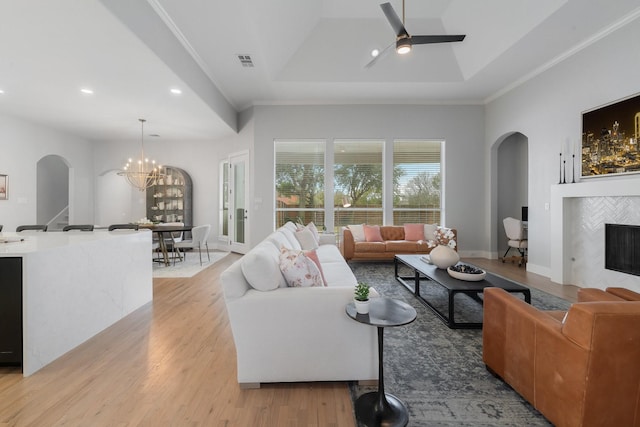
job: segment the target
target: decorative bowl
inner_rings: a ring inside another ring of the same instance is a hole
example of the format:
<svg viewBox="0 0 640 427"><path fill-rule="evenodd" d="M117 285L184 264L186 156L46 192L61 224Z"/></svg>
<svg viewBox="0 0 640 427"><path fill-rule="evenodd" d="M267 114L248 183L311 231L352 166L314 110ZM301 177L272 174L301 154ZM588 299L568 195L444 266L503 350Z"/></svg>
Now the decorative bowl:
<svg viewBox="0 0 640 427"><path fill-rule="evenodd" d="M469 265L463 264L457 264L457 265L446 268L448 273L451 277L461 280L468 281L479 281L483 280L486 276L486 271Z"/></svg>

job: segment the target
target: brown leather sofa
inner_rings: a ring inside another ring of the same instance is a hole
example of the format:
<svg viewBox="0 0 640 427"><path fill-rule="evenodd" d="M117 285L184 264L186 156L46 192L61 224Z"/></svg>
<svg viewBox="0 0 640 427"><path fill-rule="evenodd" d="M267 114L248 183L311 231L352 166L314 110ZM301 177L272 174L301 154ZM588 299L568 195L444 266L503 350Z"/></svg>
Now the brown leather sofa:
<svg viewBox="0 0 640 427"><path fill-rule="evenodd" d="M606 301L640 301L640 294L625 288L615 287L609 287L604 291L600 289L592 288L582 288L578 290L578 301L581 302Z"/></svg>
<svg viewBox="0 0 640 427"><path fill-rule="evenodd" d="M364 260L368 261L379 260L393 260L396 254L429 254L432 248L426 241L411 241L405 240L404 226L380 226L380 232L383 242L355 242L353 235L350 229L346 227L341 228L340 248L341 252L346 260ZM451 229L455 237L454 238L457 242L457 229Z"/></svg>
<svg viewBox="0 0 640 427"><path fill-rule="evenodd" d="M640 426L640 326L640 301L611 300L573 303L563 322L558 313L541 311L499 288L487 288L484 292L483 356L486 367L510 385L556 426Z"/></svg>

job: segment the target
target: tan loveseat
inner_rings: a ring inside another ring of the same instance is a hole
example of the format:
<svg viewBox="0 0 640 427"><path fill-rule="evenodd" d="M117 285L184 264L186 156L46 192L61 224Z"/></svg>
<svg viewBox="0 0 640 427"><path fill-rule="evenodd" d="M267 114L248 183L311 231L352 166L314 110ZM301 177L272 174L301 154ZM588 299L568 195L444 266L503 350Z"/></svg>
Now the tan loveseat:
<svg viewBox="0 0 640 427"><path fill-rule="evenodd" d="M341 252L346 260L393 260L396 254L428 254L435 245L433 243L429 244L427 240L413 241L405 240L405 232L403 226L380 226L380 232L383 242L377 242L355 241L353 234L348 227L341 228L340 248ZM457 242L457 229L451 229L455 239ZM457 251L457 245L454 249Z"/></svg>
<svg viewBox="0 0 640 427"><path fill-rule="evenodd" d="M640 301L612 300L574 303L569 309L565 318L556 312L541 311L499 288L486 288L484 293L483 359L488 369L500 377L527 400L551 422L558 427L589 426L640 426L640 319Z"/></svg>

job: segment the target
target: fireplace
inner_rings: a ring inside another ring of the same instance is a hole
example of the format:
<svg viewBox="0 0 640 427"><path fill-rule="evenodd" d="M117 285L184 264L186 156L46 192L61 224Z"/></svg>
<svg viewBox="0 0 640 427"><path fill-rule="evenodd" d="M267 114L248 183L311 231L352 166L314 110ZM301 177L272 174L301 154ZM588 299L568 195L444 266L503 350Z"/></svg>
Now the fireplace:
<svg viewBox="0 0 640 427"><path fill-rule="evenodd" d="M550 210L550 234L549 238L550 260L550 269L549 276L552 282L563 284L572 284L582 287L593 287L604 289L610 286L625 287L640 292L640 275L628 274L605 268L605 224L640 224L640 181L636 177L583 179L578 184L551 185ZM532 264L532 243L530 239L530 258L526 268L534 272L535 260ZM640 259L640 252L636 252L637 259Z"/></svg>
<svg viewBox="0 0 640 427"><path fill-rule="evenodd" d="M605 269L612 270L629 274L640 276L640 226L636 225L610 224L605 224Z"/></svg>

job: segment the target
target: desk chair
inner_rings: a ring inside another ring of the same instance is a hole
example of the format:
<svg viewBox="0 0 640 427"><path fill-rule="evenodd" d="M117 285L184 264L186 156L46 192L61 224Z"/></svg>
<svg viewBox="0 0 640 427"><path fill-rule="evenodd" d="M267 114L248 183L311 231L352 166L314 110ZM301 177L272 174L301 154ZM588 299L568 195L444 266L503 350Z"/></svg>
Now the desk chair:
<svg viewBox="0 0 640 427"><path fill-rule="evenodd" d="M210 262L210 257L207 239L209 235L211 226L209 225L200 225L192 228L191 232L192 236L192 240L185 240L175 243L175 247L178 249L183 248L190 248L194 249L197 247L200 257L200 264L202 267L202 255L201 250L204 246L206 248L208 259ZM186 261L186 253L184 253L185 259ZM174 258L174 265L175 263L175 256Z"/></svg>
<svg viewBox="0 0 640 427"><path fill-rule="evenodd" d="M16 228L16 232L29 231L39 231L43 232L47 231L48 226L46 224L44 225L21 225L17 227Z"/></svg>
<svg viewBox="0 0 640 427"><path fill-rule="evenodd" d="M511 249L517 249L520 255L515 257L518 260L518 266L522 265L526 263L526 253L528 246L528 241L525 236L522 221L511 217L508 217L503 220L503 223L508 240L508 248L502 258L503 264L506 260L507 255ZM512 262L514 261L514 257L511 257Z"/></svg>
<svg viewBox="0 0 640 427"><path fill-rule="evenodd" d="M74 231L93 231L94 229L94 225L90 224L85 224L87 225L70 225L64 226L62 230L63 232Z"/></svg>
<svg viewBox="0 0 640 427"><path fill-rule="evenodd" d="M108 231L121 230L139 230L139 225L137 224L133 224L127 223L129 224L113 224L109 225L108 230Z"/></svg>

